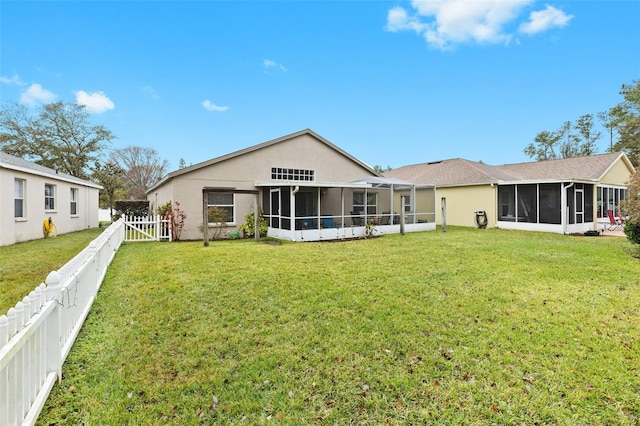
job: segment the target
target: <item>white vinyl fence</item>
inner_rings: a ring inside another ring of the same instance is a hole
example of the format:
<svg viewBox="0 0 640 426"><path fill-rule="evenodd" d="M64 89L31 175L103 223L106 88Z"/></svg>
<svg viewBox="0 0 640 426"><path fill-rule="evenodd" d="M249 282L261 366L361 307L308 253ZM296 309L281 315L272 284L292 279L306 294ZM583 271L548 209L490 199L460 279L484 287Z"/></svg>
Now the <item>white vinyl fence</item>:
<svg viewBox="0 0 640 426"><path fill-rule="evenodd" d="M171 217L165 218L159 215L154 216L142 217L124 216L125 224L125 241L129 242L142 241L156 241L165 240L172 241L172 221Z"/></svg>
<svg viewBox="0 0 640 426"><path fill-rule="evenodd" d="M34 425L56 380L61 380L62 366L89 312L104 278L107 269L125 237L125 227L124 218L114 223L69 262L57 271L53 271L47 276L46 281L34 290L5 315L0 316L0 426Z"/></svg>

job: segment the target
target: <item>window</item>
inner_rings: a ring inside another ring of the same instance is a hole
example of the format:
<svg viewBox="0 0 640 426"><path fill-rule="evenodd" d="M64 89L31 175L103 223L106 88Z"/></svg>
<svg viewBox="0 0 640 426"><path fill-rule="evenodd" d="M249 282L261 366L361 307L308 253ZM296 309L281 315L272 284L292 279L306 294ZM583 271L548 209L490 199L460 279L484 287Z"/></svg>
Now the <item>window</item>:
<svg viewBox="0 0 640 426"><path fill-rule="evenodd" d="M14 184L14 218L22 218L26 217L25 206L25 191L26 181L22 179L15 179Z"/></svg>
<svg viewBox="0 0 640 426"><path fill-rule="evenodd" d="M231 223L235 222L234 193L226 193L210 192L207 194L208 198L207 206L208 208L208 219L209 223L218 224L223 223Z"/></svg>
<svg viewBox="0 0 640 426"><path fill-rule="evenodd" d="M498 192L499 220L506 221L515 221L515 185L503 185L499 187Z"/></svg>
<svg viewBox="0 0 640 426"><path fill-rule="evenodd" d="M353 212L365 212L365 192L353 192ZM377 211L377 193L373 192L368 192L367 195L366 206L367 210L366 211L367 215L375 215Z"/></svg>
<svg viewBox="0 0 640 426"><path fill-rule="evenodd" d="M619 212L619 203L627 198L627 190L624 188L618 188L602 186L597 187L597 216L601 218L607 218L607 210L612 210L616 216Z"/></svg>
<svg viewBox="0 0 640 426"><path fill-rule="evenodd" d="M306 181L315 181L315 174L314 170L299 169L285 168L280 168L273 167L271 170L271 178L275 180L283 180Z"/></svg>
<svg viewBox="0 0 640 426"><path fill-rule="evenodd" d="M77 215L77 211L78 193L78 189L76 188L71 188L70 191L70 214L73 215Z"/></svg>
<svg viewBox="0 0 640 426"><path fill-rule="evenodd" d="M55 208L55 185L47 184L45 184L45 210L54 210Z"/></svg>
<svg viewBox="0 0 640 426"><path fill-rule="evenodd" d="M410 213L412 209L411 208L411 196L409 195L405 195L404 198L404 206L403 211L406 213Z"/></svg>

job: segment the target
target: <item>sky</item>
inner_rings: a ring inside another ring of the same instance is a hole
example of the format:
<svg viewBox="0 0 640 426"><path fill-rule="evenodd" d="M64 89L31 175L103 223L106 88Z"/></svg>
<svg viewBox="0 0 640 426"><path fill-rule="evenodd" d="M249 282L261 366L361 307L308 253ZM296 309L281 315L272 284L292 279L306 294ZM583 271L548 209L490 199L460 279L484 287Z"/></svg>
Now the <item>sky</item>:
<svg viewBox="0 0 640 426"><path fill-rule="evenodd" d="M496 165L532 161L522 151L540 131L559 129L564 122L606 110L621 102L620 87L640 78L640 1L613 1L499 0L375 1L371 0L225 1L53 1L0 1L0 104L22 103L34 111L42 104L57 101L85 104L91 123L104 125L117 136L109 149L137 146L153 148L176 169L181 159L191 165L308 128L367 164L395 168L410 164L460 158ZM605 133L596 144L601 153L610 145Z"/></svg>

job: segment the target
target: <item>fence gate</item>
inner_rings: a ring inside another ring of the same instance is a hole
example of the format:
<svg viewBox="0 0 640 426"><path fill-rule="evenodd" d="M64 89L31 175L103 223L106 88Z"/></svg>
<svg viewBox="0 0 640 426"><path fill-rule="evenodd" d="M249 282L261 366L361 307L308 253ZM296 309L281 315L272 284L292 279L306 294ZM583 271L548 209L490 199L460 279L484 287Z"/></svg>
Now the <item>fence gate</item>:
<svg viewBox="0 0 640 426"><path fill-rule="evenodd" d="M124 225L125 223L125 241L127 242L172 240L171 218L165 218L159 215L154 216L142 217L125 216Z"/></svg>

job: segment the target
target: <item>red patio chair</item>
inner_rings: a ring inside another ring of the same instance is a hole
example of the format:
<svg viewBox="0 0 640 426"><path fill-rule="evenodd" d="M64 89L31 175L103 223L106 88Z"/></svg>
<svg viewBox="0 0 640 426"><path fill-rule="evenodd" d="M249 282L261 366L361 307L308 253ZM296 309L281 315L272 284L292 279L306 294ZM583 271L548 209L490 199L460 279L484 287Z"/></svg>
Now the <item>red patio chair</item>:
<svg viewBox="0 0 640 426"><path fill-rule="evenodd" d="M609 219L610 223L608 227L608 231L609 229L610 231L619 229L622 225L623 223L621 219L615 217L612 210L607 210L607 212Z"/></svg>

